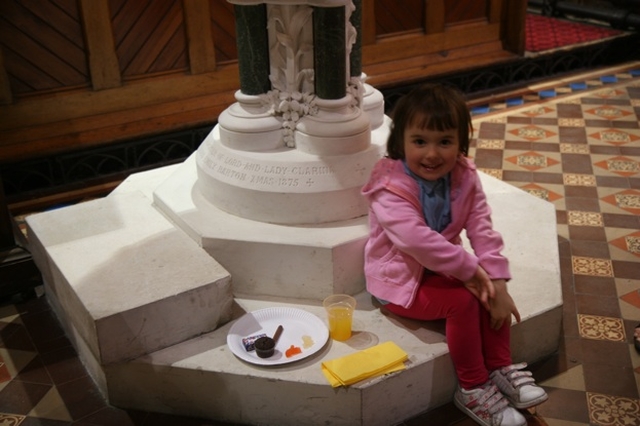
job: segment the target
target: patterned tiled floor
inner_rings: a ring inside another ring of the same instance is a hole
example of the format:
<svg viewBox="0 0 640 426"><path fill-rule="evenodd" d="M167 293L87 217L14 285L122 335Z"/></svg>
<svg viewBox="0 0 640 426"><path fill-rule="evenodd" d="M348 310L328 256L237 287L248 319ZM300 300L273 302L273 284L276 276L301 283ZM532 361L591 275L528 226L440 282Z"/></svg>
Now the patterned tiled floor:
<svg viewBox="0 0 640 426"><path fill-rule="evenodd" d="M570 79L549 82L492 98L501 100L484 104L482 100L473 101L476 136L471 154L481 170L556 205L564 304L564 332L558 353L531 367L536 377L549 393L550 400L526 414L530 425L573 426L581 425L640 426L640 356L633 348L633 330L640 321L640 62L611 69L596 71ZM98 393L44 299L40 298L0 306L0 426L125 425L212 425L216 423L134 411L124 411L108 406ZM404 423L408 425L473 425L472 421L450 404Z"/></svg>
<svg viewBox="0 0 640 426"><path fill-rule="evenodd" d="M478 116L476 147L472 154L480 169L556 205L564 301L564 335L559 354L536 367L536 376L549 391L550 401L537 408L537 423L553 425L640 425L640 357L632 345L634 328L640 321L640 64L636 63L594 75L578 76L575 80L548 82L528 98L539 98L502 112L492 112Z"/></svg>

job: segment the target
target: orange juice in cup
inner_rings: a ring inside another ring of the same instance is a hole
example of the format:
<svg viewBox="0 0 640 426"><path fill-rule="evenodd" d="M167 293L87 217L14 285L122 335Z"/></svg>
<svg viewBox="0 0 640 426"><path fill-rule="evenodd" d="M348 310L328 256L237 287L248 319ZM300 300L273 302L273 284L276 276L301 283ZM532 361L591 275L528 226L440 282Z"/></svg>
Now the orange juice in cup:
<svg viewBox="0 0 640 426"><path fill-rule="evenodd" d="M354 298L348 295L342 294L338 294L327 297L322 304L327 312L329 326L329 330L331 338L338 341L343 341L347 340L351 337L353 312L357 303Z"/></svg>

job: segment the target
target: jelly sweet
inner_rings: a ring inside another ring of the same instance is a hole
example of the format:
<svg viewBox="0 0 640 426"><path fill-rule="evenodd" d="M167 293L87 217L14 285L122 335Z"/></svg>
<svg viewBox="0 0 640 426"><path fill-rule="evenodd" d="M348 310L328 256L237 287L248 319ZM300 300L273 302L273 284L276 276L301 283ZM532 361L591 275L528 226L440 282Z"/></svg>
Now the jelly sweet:
<svg viewBox="0 0 640 426"><path fill-rule="evenodd" d="M285 354L287 358L300 354L302 352L301 348L298 347L294 345L291 345L290 348L285 351Z"/></svg>

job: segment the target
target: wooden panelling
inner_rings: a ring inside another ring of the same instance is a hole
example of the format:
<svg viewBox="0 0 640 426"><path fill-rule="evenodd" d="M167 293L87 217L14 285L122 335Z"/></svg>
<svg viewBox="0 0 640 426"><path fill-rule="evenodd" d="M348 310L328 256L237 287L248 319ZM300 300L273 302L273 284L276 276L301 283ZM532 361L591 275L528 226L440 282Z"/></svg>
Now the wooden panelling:
<svg viewBox="0 0 640 426"><path fill-rule="evenodd" d="M424 79L429 76L443 75L455 71L478 68L513 59L513 55L501 49L501 44L498 40L472 46L453 50L447 53L446 61L442 60L442 53L438 52L411 57L389 62L378 63L367 67L368 82L378 88L384 88L413 83Z"/></svg>
<svg viewBox="0 0 640 426"><path fill-rule="evenodd" d="M0 136L0 163L27 159L56 152L74 150L215 123L219 114L235 100L234 95L239 86L233 5L224 0L0 0ZM519 53L524 41L524 14L527 0L362 0L362 67L371 84L381 87L417 81L428 77L513 59L515 55L504 47Z"/></svg>
<svg viewBox="0 0 640 426"><path fill-rule="evenodd" d="M498 40L500 25L480 24L474 24L459 28L455 31L447 31L440 33L425 35L410 35L403 37L384 39L373 45L363 46L363 63L370 64L393 61L405 58L418 57L428 53L439 52L444 56L450 50ZM473 39L473 43L468 42Z"/></svg>
<svg viewBox="0 0 640 426"><path fill-rule="evenodd" d="M445 19L445 9L444 0L431 0L426 2L425 18L425 32L428 34L438 33L444 31Z"/></svg>
<svg viewBox="0 0 640 426"><path fill-rule="evenodd" d="M91 75L92 87L97 90L111 88L120 86L121 82L121 78L111 29L109 9L106 0L79 0L80 6L83 19L82 20L87 42L87 54Z"/></svg>
<svg viewBox="0 0 640 426"><path fill-rule="evenodd" d="M30 102L23 102L10 106L0 106L0 162L37 156L47 152L58 152L63 150L87 148L109 142L118 142L126 139L163 133L168 129L177 130L213 123L221 112L235 100L233 95L239 86L236 66L230 66L218 70L215 76L210 73L190 76L180 75L169 76L133 84L125 84L120 89L90 92L77 91L62 97L51 97L40 99L37 106ZM34 107L38 109L38 115L33 115Z"/></svg>
<svg viewBox="0 0 640 426"><path fill-rule="evenodd" d="M78 9L76 0L1 0L0 5L0 46L3 50L4 63L13 94L19 95L85 85L89 83L86 55Z"/></svg>
<svg viewBox="0 0 640 426"><path fill-rule="evenodd" d="M170 0L140 0L132 1L110 0L116 50L122 74L124 78L149 74L187 69L186 40L181 2Z"/></svg>
<svg viewBox="0 0 640 426"><path fill-rule="evenodd" d="M362 4L362 20L361 24L362 36L362 45L372 44L376 42L376 19L375 0L361 0Z"/></svg>
<svg viewBox="0 0 640 426"><path fill-rule="evenodd" d="M190 70L194 74L198 74L206 72L213 72L216 68L216 59L214 51L214 39L211 37L200 37L200 34L211 34L210 6L209 2L194 0L183 0L185 20L187 29L188 46Z"/></svg>
<svg viewBox="0 0 640 426"><path fill-rule="evenodd" d="M218 62L221 63L237 60L238 56L236 42L234 9L232 4L225 1L213 0L209 0L210 2L212 36L215 41L215 54Z"/></svg>
<svg viewBox="0 0 640 426"><path fill-rule="evenodd" d="M508 1L503 3L503 0L490 0L488 3L488 12L487 14L489 23L499 23L503 16L507 16L502 11L510 8L517 9L521 8L526 11L526 1L525 3L517 1ZM517 24L519 17L513 16L510 21L503 22L506 25L510 25ZM524 14L522 20L523 25L522 26L524 31Z"/></svg>
<svg viewBox="0 0 640 426"><path fill-rule="evenodd" d="M501 29L501 39L503 43L503 48L508 51L515 53L519 55L524 55L525 51L525 27L524 23L526 18L527 8L526 3L518 2L504 1L501 8L495 7L492 15L496 15L494 19L502 22Z"/></svg>
<svg viewBox="0 0 640 426"><path fill-rule="evenodd" d="M13 99L8 75L4 66L4 61L3 56L2 49L0 49L0 104L8 104L12 103Z"/></svg>
<svg viewBox="0 0 640 426"><path fill-rule="evenodd" d="M476 0L472 1L462 0L447 0L445 3L445 24L450 25L471 21L487 20L488 6L487 2L490 0Z"/></svg>
<svg viewBox="0 0 640 426"><path fill-rule="evenodd" d="M376 21L376 32L378 37L399 33L409 32L418 30L422 31L424 9L423 0L405 0L401 2L394 0L375 0Z"/></svg>

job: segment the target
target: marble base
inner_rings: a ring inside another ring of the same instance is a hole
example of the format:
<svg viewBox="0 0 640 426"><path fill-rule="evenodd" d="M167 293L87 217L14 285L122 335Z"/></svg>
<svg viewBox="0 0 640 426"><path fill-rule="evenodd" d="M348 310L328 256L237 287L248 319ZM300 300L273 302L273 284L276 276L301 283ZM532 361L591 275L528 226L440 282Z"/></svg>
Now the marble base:
<svg viewBox="0 0 640 426"><path fill-rule="evenodd" d="M332 293L356 293L364 289L363 261L362 254L368 231L366 215L350 220L317 225L297 226L273 224L246 219L224 212L206 200L198 190L195 160L192 156L175 170L153 193L155 204L180 228L189 235L226 269L233 276L233 290L235 295L268 296L279 296L285 294L292 298L320 300Z"/></svg>
<svg viewBox="0 0 640 426"><path fill-rule="evenodd" d="M326 282L321 292L307 288L299 298L287 292L293 288L296 269L289 272L274 260L283 249L287 256L299 251L301 273L296 283L303 287L309 277L326 272L312 265L342 259L338 248L351 245L344 256L356 257L366 236L366 223L356 221L337 225L342 234L315 227L290 227L256 223L218 213L203 221L193 186L194 163L187 163L133 175L105 199L27 218L34 257L44 273L48 296L84 362L111 403L123 407L196 416L243 424L296 424L385 425L397 423L450 401L457 383L446 346L442 322L416 322L385 314L372 300L360 284L341 288L353 292L358 300L354 323L354 337L345 343L329 341L321 351L302 361L277 367L256 366L234 357L226 344L226 334L233 323L220 320L217 329L163 348L150 349L135 359L104 362L109 354L94 347L99 335L95 319L104 317L86 312L108 312L105 318L127 317L133 306L154 306L149 297L162 304L164 316L144 315L152 321L144 326L154 331L164 326L175 331L185 326L184 309L199 309L200 303L192 304L183 280L165 280L159 275L152 280L127 280L127 286L95 286L115 276L125 279L136 259L143 255L146 265L153 264L151 254L163 247L172 247L161 264L183 268L182 276L196 268L206 291L219 291L217 281L226 282L230 274L218 265L218 256L237 260L233 267L240 279L230 272L235 290L260 291L266 294L235 295L232 317L268 306L293 306L307 310L324 320L319 296L334 289L328 278L320 274L315 283ZM533 362L557 350L561 331L562 303L554 206L489 176L481 175L494 215L494 224L506 240L505 256L510 257L513 279L508 286L524 320L512 328L513 360ZM320 372L321 361L336 358L391 339L410 355L406 371L365 381L348 388L332 389ZM181 214L167 213L162 194L173 189L182 195ZM130 336L138 329L122 321L112 323L111 334ZM188 319L188 325L205 330L211 322L203 313L201 319ZM182 288L188 308L172 304L175 288ZM249 282L242 283L243 268L260 279L252 289ZM292 287L281 287L277 273L290 274ZM205 232L215 232L217 241L206 243ZM159 214L151 204L153 198L165 216ZM78 259L88 260L79 272ZM355 274L362 261L349 272ZM184 227L188 221L199 226ZM257 262L264 255L269 261ZM317 247L305 252L303 247Z"/></svg>
<svg viewBox="0 0 640 426"><path fill-rule="evenodd" d="M360 194L360 190L367 180L374 165L384 154L388 132L388 125L371 131L367 128L356 135L362 142L363 147L356 152L322 154L304 152L298 149L282 149L267 151L243 151L231 148L222 138L222 128L219 124L206 137L194 155L196 165L199 195L208 203L230 214L255 221L297 226L301 225L330 223L360 217L367 214L367 206ZM326 137L323 148L330 151L334 146L344 150L355 144L346 137ZM324 127L332 127L327 122Z"/></svg>

